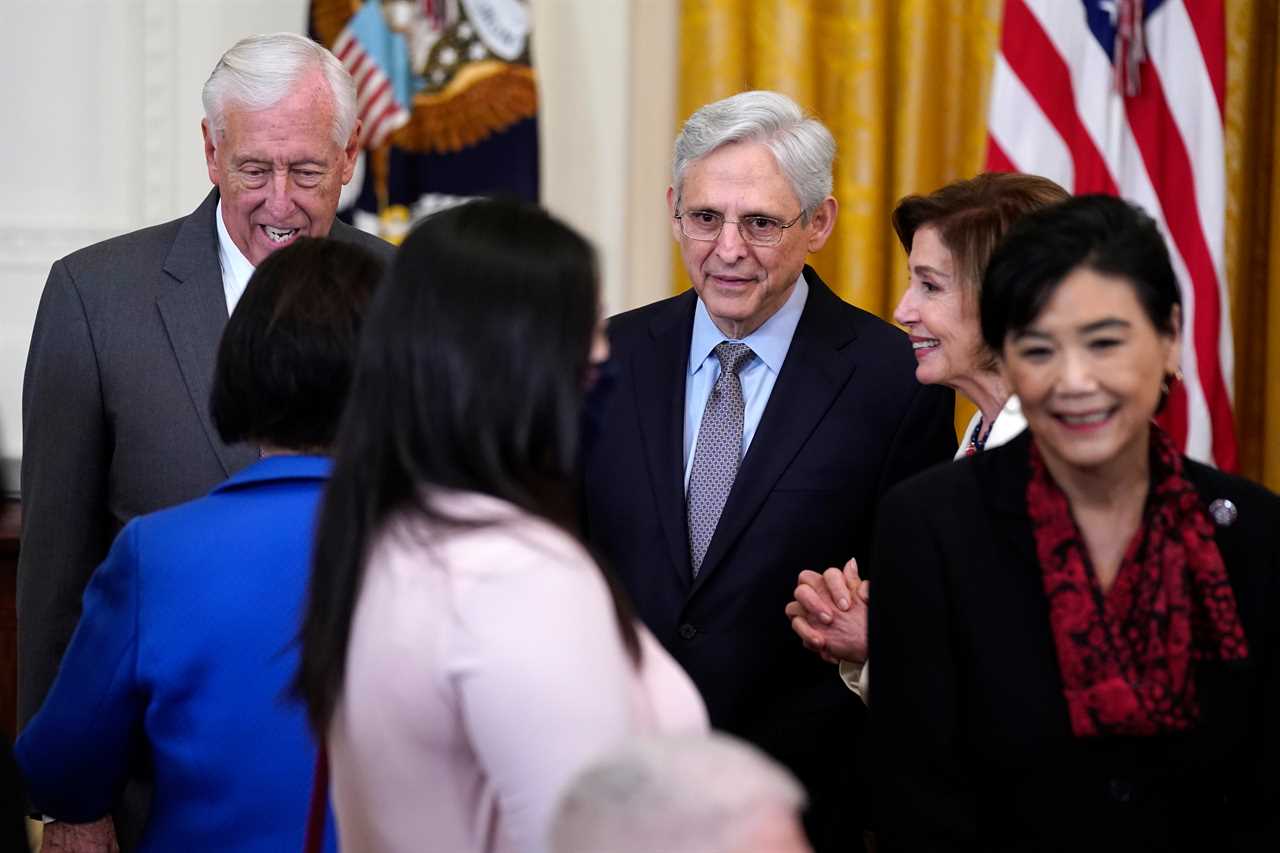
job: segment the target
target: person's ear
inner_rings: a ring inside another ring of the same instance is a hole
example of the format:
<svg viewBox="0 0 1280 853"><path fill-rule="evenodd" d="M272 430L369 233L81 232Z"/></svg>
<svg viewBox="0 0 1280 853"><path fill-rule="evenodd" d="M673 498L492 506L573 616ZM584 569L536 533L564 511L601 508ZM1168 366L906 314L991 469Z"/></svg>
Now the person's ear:
<svg viewBox="0 0 1280 853"><path fill-rule="evenodd" d="M838 213L838 203L834 197L828 196L819 205L810 218L807 228L808 234L807 249L809 253L817 252L823 247L831 235Z"/></svg>
<svg viewBox="0 0 1280 853"><path fill-rule="evenodd" d="M677 212L678 196L675 190L674 186L668 186L666 194L666 198L672 231L674 239L678 242L681 240L682 234L679 220L675 218Z"/></svg>
<svg viewBox="0 0 1280 853"><path fill-rule="evenodd" d="M220 173L216 159L216 150L215 133L209 125L208 119L204 117L201 121L201 130L203 139L208 175L212 184L219 185L220 179Z"/></svg>
<svg viewBox="0 0 1280 853"><path fill-rule="evenodd" d="M1182 321L1181 306L1175 304L1172 309L1170 318L1172 333L1164 335L1166 339L1165 368L1165 375L1171 375L1180 376Z"/></svg>
<svg viewBox="0 0 1280 853"><path fill-rule="evenodd" d="M351 134L343 151L342 182L344 186L350 182L354 172L360 148L359 143L362 126L361 120L357 119Z"/></svg>

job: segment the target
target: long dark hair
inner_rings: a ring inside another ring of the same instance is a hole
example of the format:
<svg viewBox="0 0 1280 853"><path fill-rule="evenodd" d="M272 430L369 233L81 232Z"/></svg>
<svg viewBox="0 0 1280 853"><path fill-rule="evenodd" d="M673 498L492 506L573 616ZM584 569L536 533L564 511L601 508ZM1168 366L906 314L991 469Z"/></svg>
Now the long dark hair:
<svg viewBox="0 0 1280 853"><path fill-rule="evenodd" d="M376 296L363 329L352 389L334 447L334 469L320 513L308 603L301 631L302 660L294 691L306 701L313 727L323 735L341 690L353 614L371 541L391 514L409 510L428 520L430 528L463 523L443 515L430 498L434 488L465 490L495 496L579 536L575 484L578 435L591 340L599 308L596 258L588 241L534 205L490 200L472 202L434 215L416 227L398 251L389 280ZM621 636L634 661L638 659L638 639L625 602L611 581Z"/></svg>

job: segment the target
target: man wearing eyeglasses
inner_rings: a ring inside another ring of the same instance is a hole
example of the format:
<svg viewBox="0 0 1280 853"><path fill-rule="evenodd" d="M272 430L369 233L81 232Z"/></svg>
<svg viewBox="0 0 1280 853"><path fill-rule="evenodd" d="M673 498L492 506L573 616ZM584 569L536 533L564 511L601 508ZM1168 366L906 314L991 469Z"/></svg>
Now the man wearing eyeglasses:
<svg viewBox="0 0 1280 853"><path fill-rule="evenodd" d="M830 236L839 207L831 192L835 142L826 128L781 94L751 91L702 107L687 121L677 141L667 206L693 288L675 297L614 317L609 325L616 383L584 457L587 535L618 574L641 617L698 684L715 726L756 743L791 768L808 788L811 806L805 822L817 852L858 850L866 817L865 798L855 783L856 765L868 759L857 743L866 710L828 665L806 651L791 632L784 611L801 570L843 565L851 555L867 566L874 511L885 489L916 471L951 458L956 448L951 391L917 384L911 344L901 331L838 298L805 262Z"/></svg>

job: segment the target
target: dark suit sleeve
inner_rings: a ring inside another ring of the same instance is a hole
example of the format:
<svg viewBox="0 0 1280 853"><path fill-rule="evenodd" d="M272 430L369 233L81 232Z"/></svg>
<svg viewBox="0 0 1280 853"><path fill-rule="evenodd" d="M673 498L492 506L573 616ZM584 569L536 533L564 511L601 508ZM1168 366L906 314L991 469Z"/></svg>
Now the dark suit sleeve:
<svg viewBox="0 0 1280 853"><path fill-rule="evenodd" d="M892 440L888 455L882 468L876 494L881 497L898 483L931 466L953 460L957 447L954 423L955 399L951 390L942 386L918 386ZM874 560L869 569L875 571Z"/></svg>
<svg viewBox="0 0 1280 853"><path fill-rule="evenodd" d="M45 814L73 822L88 822L108 814L123 787L145 708L145 697L138 680L139 570L136 544L138 527L135 522L124 529L104 562L95 573L84 595L84 612L46 701L19 737L14 749L32 804Z"/></svg>
<svg viewBox="0 0 1280 853"><path fill-rule="evenodd" d="M908 488L897 488L886 497L881 508L873 560L877 569L871 601L870 642L874 663L871 673L871 741L875 750L872 776L879 819L880 851L945 851L973 849L976 829L975 802L967 775L962 741L960 685L952 640L954 616L947 584L946 555L921 503Z"/></svg>
<svg viewBox="0 0 1280 853"><path fill-rule="evenodd" d="M110 520L105 501L110 450L96 355L89 324L74 281L64 261L58 261L51 270L38 309L26 367L23 390L23 448L21 474L23 521L17 588L19 640L19 720L23 724L35 713L49 688L80 611L80 597L95 566L103 559L110 541Z"/></svg>

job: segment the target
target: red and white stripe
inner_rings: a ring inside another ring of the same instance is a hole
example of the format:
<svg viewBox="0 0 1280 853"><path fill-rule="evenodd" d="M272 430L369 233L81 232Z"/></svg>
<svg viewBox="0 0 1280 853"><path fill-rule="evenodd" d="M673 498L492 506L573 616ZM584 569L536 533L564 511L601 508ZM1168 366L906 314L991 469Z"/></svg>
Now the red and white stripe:
<svg viewBox="0 0 1280 853"><path fill-rule="evenodd" d="M362 124L363 146L371 150L381 147L392 132L405 125L410 120L410 111L396 99L391 82L378 64L362 47L350 28L345 28L333 45L333 53L353 77L357 91L357 112Z"/></svg>
<svg viewBox="0 0 1280 853"><path fill-rule="evenodd" d="M1129 32L1113 55L1104 49L1087 24L1086 3L1115 9L1120 18L1136 25L1141 0L1005 0L1003 31L994 74L988 126L988 168L1042 174L1076 193L1101 192L1120 195L1141 205L1157 221L1165 237L1183 294L1183 384L1175 387L1163 421L1190 456L1231 471L1237 467L1237 452L1232 413L1233 349L1224 262L1225 159L1224 154L1225 28L1223 0L1165 0L1147 17L1141 33ZM1125 94L1136 83L1137 94Z"/></svg>

